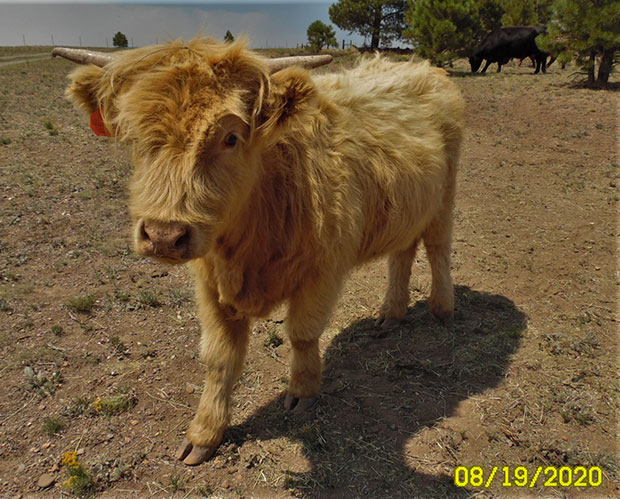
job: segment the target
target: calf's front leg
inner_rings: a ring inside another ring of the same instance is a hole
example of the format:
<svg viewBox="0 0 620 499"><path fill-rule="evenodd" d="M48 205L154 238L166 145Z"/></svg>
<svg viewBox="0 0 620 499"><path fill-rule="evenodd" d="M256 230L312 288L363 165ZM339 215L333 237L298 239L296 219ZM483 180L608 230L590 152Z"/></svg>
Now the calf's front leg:
<svg viewBox="0 0 620 499"><path fill-rule="evenodd" d="M188 465L197 465L209 458L215 451L222 440L224 432L230 422L230 402L234 383L242 371L249 337L249 319L236 317L236 312L232 307L220 304L218 292L203 282L197 282L197 302L202 331L202 356L206 366L206 374L203 391L196 414L190 425L185 438L176 453L176 457Z"/></svg>
<svg viewBox="0 0 620 499"><path fill-rule="evenodd" d="M310 408L315 404L319 393L322 375L322 364L320 356L318 340L327 325L341 289L342 280L334 275L320 281L313 286L308 286L302 290L290 300L287 321L287 333L291 342L292 350L289 384L283 407L288 411L301 412Z"/></svg>

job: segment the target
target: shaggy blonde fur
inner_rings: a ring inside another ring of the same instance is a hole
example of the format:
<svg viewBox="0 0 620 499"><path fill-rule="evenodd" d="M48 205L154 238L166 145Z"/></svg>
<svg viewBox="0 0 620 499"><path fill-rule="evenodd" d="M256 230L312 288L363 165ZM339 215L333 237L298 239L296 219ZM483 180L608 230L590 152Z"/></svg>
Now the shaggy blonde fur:
<svg viewBox="0 0 620 499"><path fill-rule="evenodd" d="M196 276L197 299L203 332L202 352L207 368L205 388L180 458L193 465L209 456L218 445L229 420L232 385L243 368L251 318L267 315L278 303L288 302L287 332L292 344L291 374L286 405L291 408L318 395L321 379L318 339L327 324L346 275L356 265L382 255L389 255L389 283L379 322L387 326L404 317L409 303L408 284L417 243L423 239L432 269L431 311L441 319L450 320L453 308L453 289L450 273L450 248L456 171L463 128L464 102L455 86L443 71L424 63L392 63L378 56L362 60L357 67L345 72L315 76L295 67L269 75L263 59L245 49L243 43L221 44L211 40L197 39L127 51L104 69L88 66L72 72L68 96L90 113L100 108L109 131L132 146L135 168L129 205L138 228L146 221L184 223L192 228L190 265ZM239 139L233 148L224 144L231 132ZM135 229L138 249L140 229Z"/></svg>

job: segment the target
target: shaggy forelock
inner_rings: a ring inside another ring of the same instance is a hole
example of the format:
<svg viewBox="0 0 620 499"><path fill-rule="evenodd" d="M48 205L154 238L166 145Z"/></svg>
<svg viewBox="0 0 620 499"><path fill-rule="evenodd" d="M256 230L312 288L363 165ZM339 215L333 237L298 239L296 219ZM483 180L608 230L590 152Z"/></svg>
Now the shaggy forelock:
<svg viewBox="0 0 620 499"><path fill-rule="evenodd" d="M223 113L235 113L253 128L265 95L269 92L269 75L266 65L260 57L247 50L245 40L224 44L210 39L196 38L188 42L181 40L173 41L162 47L146 47L122 53L104 68L105 74L96 92L97 100L106 124L118 139L132 142L142 156L158 154L170 155L171 160L181 154L193 154L201 138L215 119Z"/></svg>
<svg viewBox="0 0 620 499"><path fill-rule="evenodd" d="M196 181L196 166L200 159L202 144L209 140L221 117L228 114L236 115L248 125L252 134L258 125L258 117L270 91L269 70L263 58L247 50L244 39L226 44L199 37L187 42L180 40L170 42L163 46L152 46L120 52L106 67L84 66L69 75L73 82L68 92L69 96L89 113L100 108L107 129L117 139L132 145L134 162L134 180L132 184L132 211L148 217L162 219L168 217L189 222L198 220L207 203L219 197L215 189L203 193Z"/></svg>

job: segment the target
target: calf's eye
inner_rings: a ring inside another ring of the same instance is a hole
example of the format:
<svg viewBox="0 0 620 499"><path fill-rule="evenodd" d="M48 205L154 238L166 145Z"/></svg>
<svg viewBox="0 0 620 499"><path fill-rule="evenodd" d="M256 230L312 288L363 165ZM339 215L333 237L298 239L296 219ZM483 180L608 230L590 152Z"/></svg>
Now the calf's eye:
<svg viewBox="0 0 620 499"><path fill-rule="evenodd" d="M229 133L226 137L224 141L224 144L229 147L231 147L235 146L238 140L238 136L233 133Z"/></svg>

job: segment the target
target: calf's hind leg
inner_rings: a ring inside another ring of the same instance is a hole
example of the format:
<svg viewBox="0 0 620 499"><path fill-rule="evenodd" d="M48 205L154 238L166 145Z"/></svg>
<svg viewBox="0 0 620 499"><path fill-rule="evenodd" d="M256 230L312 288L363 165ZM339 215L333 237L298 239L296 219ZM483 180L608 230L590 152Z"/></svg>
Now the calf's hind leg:
<svg viewBox="0 0 620 499"><path fill-rule="evenodd" d="M417 240L406 250L390 254L388 258L388 286L386 294L379 317L374 324L384 329L387 329L395 326L405 317L409 303L410 298L409 289L409 284L412 268L413 259L415 258L418 242Z"/></svg>
<svg viewBox="0 0 620 499"><path fill-rule="evenodd" d="M449 204L435 217L422 236L431 268L432 279L431 294L429 301L431 312L443 323L448 325L452 322L454 307L454 289L451 274L451 247L452 225L452 203Z"/></svg>

